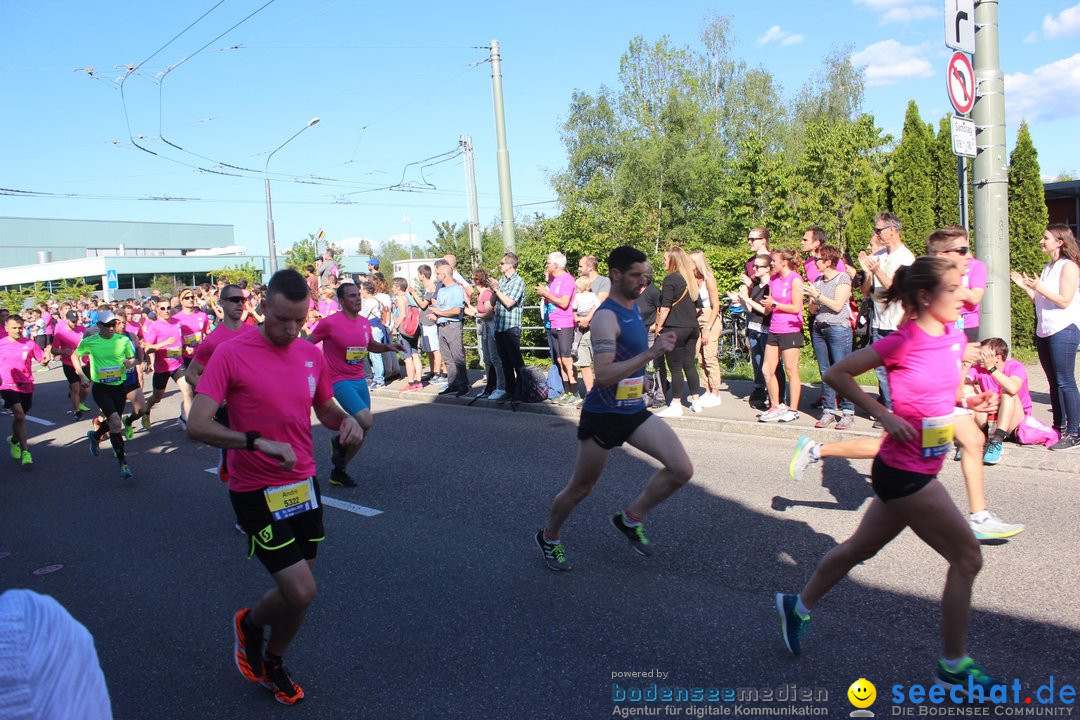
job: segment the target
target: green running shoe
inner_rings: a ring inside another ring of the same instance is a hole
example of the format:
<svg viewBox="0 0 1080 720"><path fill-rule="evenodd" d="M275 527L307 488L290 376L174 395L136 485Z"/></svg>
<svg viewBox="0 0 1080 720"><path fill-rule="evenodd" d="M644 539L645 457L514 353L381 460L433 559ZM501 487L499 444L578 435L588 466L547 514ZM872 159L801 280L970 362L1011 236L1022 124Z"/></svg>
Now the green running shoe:
<svg viewBox="0 0 1080 720"><path fill-rule="evenodd" d="M650 557L654 554L649 540L644 533L644 528L642 523L632 525L626 522L622 512L617 512L612 519L612 523L628 540L635 551L644 556Z"/></svg>
<svg viewBox="0 0 1080 720"><path fill-rule="evenodd" d="M975 662L969 655L962 660L955 669L950 670L943 660L939 660L933 678L933 684L944 686L948 690L954 687L959 688L960 692L970 699L969 686L981 688L984 697L989 697L992 688L996 685L1006 685L1003 681L992 678L984 667Z"/></svg>
<svg viewBox="0 0 1080 720"><path fill-rule="evenodd" d="M805 630L807 624L810 619L809 615L804 617L799 615L796 609L798 595L775 593L775 605L780 618L783 637L786 646L792 654L799 655L801 651L801 644L800 639Z"/></svg>
<svg viewBox="0 0 1080 720"><path fill-rule="evenodd" d="M22 450L20 445L14 438L14 436L8 436L9 449L13 459L17 460L21 460L22 454Z"/></svg>
<svg viewBox="0 0 1080 720"><path fill-rule="evenodd" d="M557 571L568 571L573 568L566 559L565 548L561 542L551 543L544 538L544 530L539 530L535 537L536 541L540 548L544 556L545 562L549 569Z"/></svg>

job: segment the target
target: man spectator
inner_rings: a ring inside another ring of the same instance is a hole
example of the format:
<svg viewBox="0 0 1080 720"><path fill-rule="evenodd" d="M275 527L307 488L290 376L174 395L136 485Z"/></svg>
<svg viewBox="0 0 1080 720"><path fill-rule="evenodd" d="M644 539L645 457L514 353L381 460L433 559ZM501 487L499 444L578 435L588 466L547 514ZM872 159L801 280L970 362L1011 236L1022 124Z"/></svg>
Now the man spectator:
<svg viewBox="0 0 1080 720"><path fill-rule="evenodd" d="M885 250L884 255L868 255L860 252L859 261L866 274L862 290L864 294L871 292L874 306L871 328L870 343L875 342L897 330L903 318L903 308L899 302L888 303L885 298L898 267L912 265L915 260L913 253L903 244L901 236L901 220L892 212L882 212L875 217L873 234L880 239ZM878 367L876 371L882 405L891 410L892 403L885 367ZM880 427L880 422L875 422L874 427Z"/></svg>
<svg viewBox="0 0 1080 720"><path fill-rule="evenodd" d="M466 297L471 300L473 288L470 282L457 271L456 267L457 259L455 254L448 253L443 256L443 260L450 266L452 273L453 280L462 287Z"/></svg>
<svg viewBox="0 0 1080 720"><path fill-rule="evenodd" d="M492 277L490 284L495 302L496 346L501 359L505 376L505 393L512 399L520 399L521 389L521 381L524 371L524 364L520 348L520 338L522 319L522 305L525 294L525 283L517 272L519 260L515 253L509 252L502 256L500 263L501 278L497 282Z"/></svg>
<svg viewBox="0 0 1080 720"><path fill-rule="evenodd" d="M975 394L988 391L998 393L1000 399L996 417L996 428L989 428L990 416L976 412L975 420L979 427L988 432L987 444L983 456L983 463L992 465L999 462L1002 455L1002 443L1020 427L1032 413L1032 400L1029 389L1027 370L1022 363L1014 359L1009 359L1009 346L1003 339L994 337L983 340L980 346L979 361L968 369L966 380L973 388Z"/></svg>
<svg viewBox="0 0 1080 720"><path fill-rule="evenodd" d="M379 271L380 267L380 260L376 257L370 257L368 263L368 274L370 275L375 273Z"/></svg>
<svg viewBox="0 0 1080 720"><path fill-rule="evenodd" d="M417 278L420 283L420 287L410 286L408 291L420 310L421 338L421 351L428 353L430 370L429 382L434 384L446 378L442 375L442 359L436 322L437 318L434 312L434 300L438 287L432 277L432 268L426 264L417 267Z"/></svg>
<svg viewBox="0 0 1080 720"><path fill-rule="evenodd" d="M322 258L317 264L317 268L320 286L333 286L334 282L340 275L340 269L334 259L332 251L328 248L324 253Z"/></svg>
<svg viewBox="0 0 1080 720"><path fill-rule="evenodd" d="M770 254L769 242L771 235L769 230L764 227L754 227L749 231L747 239L750 250L752 254L745 264L745 275L749 278L754 278L754 264L758 255L763 254Z"/></svg>
<svg viewBox="0 0 1080 720"><path fill-rule="evenodd" d="M317 296L319 285L319 277L316 273L314 265L307 265L305 269L305 281L309 289L310 296L313 298Z"/></svg>
<svg viewBox="0 0 1080 720"><path fill-rule="evenodd" d="M464 316L465 294L462 286L454 281L452 268L444 259L435 262L436 279L440 284L436 295L434 312L438 329L439 345L445 360L447 371L447 386L439 394L461 396L469 392L470 388L466 367L462 333Z"/></svg>
<svg viewBox="0 0 1080 720"><path fill-rule="evenodd" d="M575 291L574 278L565 270L566 258L564 254L556 251L547 255L546 270L549 281L547 285L536 285L536 292L546 302L545 325L548 330L548 341L550 354L553 363L558 367L563 384L564 392L554 400L560 404L572 401L577 394L576 379L573 365L572 350L575 325L574 315L571 307Z"/></svg>

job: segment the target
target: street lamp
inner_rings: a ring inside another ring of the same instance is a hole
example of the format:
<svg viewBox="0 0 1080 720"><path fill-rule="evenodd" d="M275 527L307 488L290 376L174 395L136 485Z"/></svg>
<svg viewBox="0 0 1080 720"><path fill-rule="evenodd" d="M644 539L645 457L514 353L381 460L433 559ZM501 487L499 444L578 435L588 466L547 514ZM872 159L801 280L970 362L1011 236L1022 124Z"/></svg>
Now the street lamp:
<svg viewBox="0 0 1080 720"><path fill-rule="evenodd" d="M273 275L277 270L276 243L272 213L270 183L268 172L268 165L273 155L307 129L319 123L321 119L314 117L307 124L269 154L264 167L264 176L267 212L267 223L269 250L270 274Z"/></svg>

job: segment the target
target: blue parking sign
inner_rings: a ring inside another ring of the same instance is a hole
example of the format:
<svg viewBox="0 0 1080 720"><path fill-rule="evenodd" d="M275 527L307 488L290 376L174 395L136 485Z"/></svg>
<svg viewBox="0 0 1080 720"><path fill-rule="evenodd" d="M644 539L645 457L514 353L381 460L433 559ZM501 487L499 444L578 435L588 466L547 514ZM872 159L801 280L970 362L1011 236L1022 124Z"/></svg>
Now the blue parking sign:
<svg viewBox="0 0 1080 720"><path fill-rule="evenodd" d="M107 270L107 284L108 288L113 290L118 289L118 281L117 272L114 270Z"/></svg>

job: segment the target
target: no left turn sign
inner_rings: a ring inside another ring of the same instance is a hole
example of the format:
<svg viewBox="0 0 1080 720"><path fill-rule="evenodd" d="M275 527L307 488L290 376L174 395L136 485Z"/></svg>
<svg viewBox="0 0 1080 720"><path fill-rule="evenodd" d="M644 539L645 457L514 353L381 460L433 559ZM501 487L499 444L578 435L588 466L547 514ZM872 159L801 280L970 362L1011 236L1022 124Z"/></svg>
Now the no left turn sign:
<svg viewBox="0 0 1080 720"><path fill-rule="evenodd" d="M965 53L955 52L949 60L947 71L947 89L951 103L958 114L964 115L971 111L975 101L975 81L974 72L971 62Z"/></svg>

